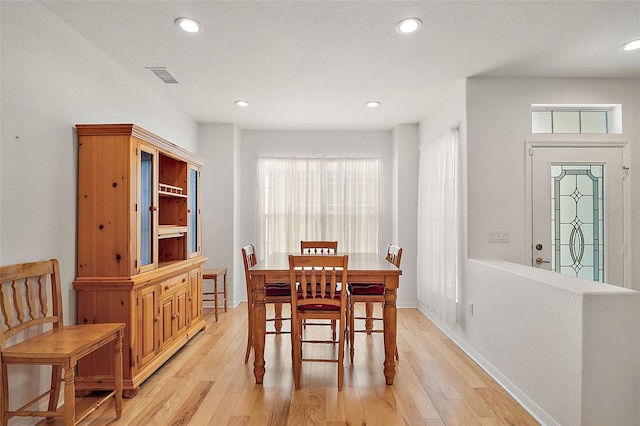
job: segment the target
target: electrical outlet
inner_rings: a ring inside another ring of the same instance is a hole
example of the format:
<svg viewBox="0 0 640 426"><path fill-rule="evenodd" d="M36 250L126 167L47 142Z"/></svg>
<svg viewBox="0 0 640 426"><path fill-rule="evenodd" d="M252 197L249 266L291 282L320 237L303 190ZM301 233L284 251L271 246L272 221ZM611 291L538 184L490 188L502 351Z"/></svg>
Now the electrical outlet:
<svg viewBox="0 0 640 426"><path fill-rule="evenodd" d="M473 303L469 302L467 305L467 311L468 315L473 316Z"/></svg>
<svg viewBox="0 0 640 426"><path fill-rule="evenodd" d="M510 241L510 232L507 230L489 230L488 233L488 242L493 244L496 243L508 244Z"/></svg>

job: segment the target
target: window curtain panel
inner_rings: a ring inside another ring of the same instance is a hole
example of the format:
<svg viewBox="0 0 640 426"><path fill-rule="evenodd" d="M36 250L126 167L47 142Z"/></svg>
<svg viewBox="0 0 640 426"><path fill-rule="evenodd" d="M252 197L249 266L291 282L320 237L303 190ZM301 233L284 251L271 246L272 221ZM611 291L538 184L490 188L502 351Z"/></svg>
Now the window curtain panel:
<svg viewBox="0 0 640 426"><path fill-rule="evenodd" d="M299 250L301 240L337 240L339 251L378 252L382 215L381 159L377 158L258 158L257 244L264 256L274 252L294 252Z"/></svg>
<svg viewBox="0 0 640 426"><path fill-rule="evenodd" d="M457 177L458 129L452 129L441 133L420 147L418 217L418 244L417 257L418 299L431 315L446 323L454 323L456 319L457 291L458 236L457 225Z"/></svg>

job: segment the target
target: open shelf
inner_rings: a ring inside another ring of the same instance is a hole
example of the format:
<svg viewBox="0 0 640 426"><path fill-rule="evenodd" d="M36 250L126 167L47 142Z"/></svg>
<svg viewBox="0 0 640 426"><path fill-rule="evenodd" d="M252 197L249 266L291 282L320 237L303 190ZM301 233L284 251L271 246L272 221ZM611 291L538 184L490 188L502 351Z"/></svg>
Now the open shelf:
<svg viewBox="0 0 640 426"><path fill-rule="evenodd" d="M167 225L158 225L158 239L181 237L187 232L188 228L187 226Z"/></svg>

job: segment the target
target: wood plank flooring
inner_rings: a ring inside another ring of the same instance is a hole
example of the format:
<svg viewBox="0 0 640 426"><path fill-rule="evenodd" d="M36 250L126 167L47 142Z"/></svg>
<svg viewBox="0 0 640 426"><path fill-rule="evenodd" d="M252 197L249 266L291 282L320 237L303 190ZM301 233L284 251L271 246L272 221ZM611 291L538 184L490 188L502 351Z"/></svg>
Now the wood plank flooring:
<svg viewBox="0 0 640 426"><path fill-rule="evenodd" d="M532 417L471 359L416 309L398 309L398 345L400 355L394 385L386 386L382 370L384 355L383 335L356 333L355 361L350 363L346 349L344 388L338 393L336 365L331 363L303 363L301 390L294 391L289 335L267 335L265 354L267 372L262 385L256 385L252 372L253 354L248 364L244 364L246 336L246 304L220 314L219 323L214 321L213 310L204 310L209 326L143 384L137 397L124 400L123 419L115 420L112 404L106 404L84 421L83 425L297 425L385 425L538 425ZM304 348L317 356L329 355L335 350L330 344ZM314 327L310 333L329 333L329 327Z"/></svg>

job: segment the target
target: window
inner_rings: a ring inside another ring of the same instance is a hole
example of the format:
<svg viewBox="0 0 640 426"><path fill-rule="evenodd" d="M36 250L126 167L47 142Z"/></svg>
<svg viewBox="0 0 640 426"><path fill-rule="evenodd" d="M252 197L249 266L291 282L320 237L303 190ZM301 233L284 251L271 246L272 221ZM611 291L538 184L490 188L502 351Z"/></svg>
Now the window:
<svg viewBox="0 0 640 426"><path fill-rule="evenodd" d="M622 133L618 129L621 125L620 105L532 105L531 113L532 133L575 134L595 134Z"/></svg>
<svg viewBox="0 0 640 426"><path fill-rule="evenodd" d="M339 240L339 251L378 252L382 215L380 158L264 158L258 160L258 246L265 255L274 252L298 251L300 240Z"/></svg>

